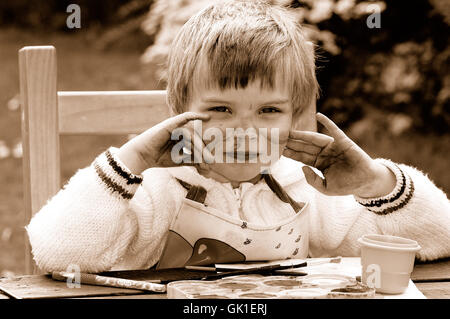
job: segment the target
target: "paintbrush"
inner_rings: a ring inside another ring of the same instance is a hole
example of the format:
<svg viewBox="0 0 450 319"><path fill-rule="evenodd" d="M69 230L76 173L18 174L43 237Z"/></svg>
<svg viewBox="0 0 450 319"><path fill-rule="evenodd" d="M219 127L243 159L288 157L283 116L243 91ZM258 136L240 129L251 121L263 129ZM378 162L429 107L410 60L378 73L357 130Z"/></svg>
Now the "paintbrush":
<svg viewBox="0 0 450 319"><path fill-rule="evenodd" d="M277 266L277 269L281 269L280 267L284 267L282 269L293 268L297 268L307 266L306 260L302 259L289 259L287 260L282 260L263 262L238 263L236 264L232 263L226 264L216 264L213 266L209 266L189 265L185 266L185 269L191 270L216 272L223 271L229 271L246 270L260 267L273 266Z"/></svg>
<svg viewBox="0 0 450 319"><path fill-rule="evenodd" d="M278 270L304 267L313 266L330 263L340 263L342 258L341 255L337 257L329 258L317 260L308 260L301 262L295 262L284 264L279 263L273 264L263 265L259 265L255 267L237 268L234 264L220 264L213 266L202 266L188 265L184 268L190 270L207 271L215 272L224 271L247 270L258 269L262 269L261 267L275 266L276 269L272 270ZM288 260L283 262L285 263L290 260Z"/></svg>
<svg viewBox="0 0 450 319"><path fill-rule="evenodd" d="M278 275L298 275L299 272L301 276L302 275L306 272L300 271L298 271L297 268L306 267L312 267L325 264L331 264L335 263L337 264L341 262L342 258L341 256L337 256L339 257L328 258L316 260L310 260L305 263L305 265L301 265L300 267L292 267L291 269L279 270L281 271L276 270L275 273Z"/></svg>
<svg viewBox="0 0 450 319"><path fill-rule="evenodd" d="M286 265L274 264L269 265L231 271L218 272L216 271L224 270L224 268L211 267L205 266L185 266L186 269L192 270L196 270L209 271L214 272L210 275L207 275L201 278L201 280L213 279L217 279L229 276L241 275L256 274L265 274L275 272L280 275L294 275L299 276L306 275L308 273L296 270L299 268L324 264L329 263L341 263L341 257L339 256L337 257L329 258L321 260L308 261L297 264L290 264ZM292 273L288 271L292 269Z"/></svg>
<svg viewBox="0 0 450 319"><path fill-rule="evenodd" d="M93 274L83 273L78 274L67 272L52 272L52 279L60 281L65 281L69 280L72 282L79 280L80 284L84 284L102 286L121 288L135 289L156 292L162 293L166 292L166 286L155 282L145 281L140 281L118 278L113 277L101 276Z"/></svg>
<svg viewBox="0 0 450 319"><path fill-rule="evenodd" d="M252 268L236 270L232 271L213 273L211 275L207 275L201 278L201 280L215 279L219 279L224 277L240 275L259 274L269 274L277 270L291 269L294 268L292 265L282 265L276 264L278 265L271 265ZM296 274L297 276L302 275L307 275L306 273L298 272Z"/></svg>

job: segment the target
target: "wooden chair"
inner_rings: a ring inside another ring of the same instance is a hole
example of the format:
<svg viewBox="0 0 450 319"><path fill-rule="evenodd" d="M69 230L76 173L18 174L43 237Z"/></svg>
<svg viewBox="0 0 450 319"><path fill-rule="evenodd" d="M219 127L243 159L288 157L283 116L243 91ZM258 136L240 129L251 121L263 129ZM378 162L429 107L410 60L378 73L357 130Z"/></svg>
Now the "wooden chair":
<svg viewBox="0 0 450 319"><path fill-rule="evenodd" d="M29 222L32 216L62 187L60 175L60 157L59 136L63 134L126 134L139 133L170 116L166 104L166 91L57 91L57 66L56 49L52 46L31 46L22 48L19 52L20 92L22 119L23 169L23 176L25 211L25 225ZM25 269L26 273L35 273L39 271L32 260L28 237L26 237L26 265Z"/></svg>

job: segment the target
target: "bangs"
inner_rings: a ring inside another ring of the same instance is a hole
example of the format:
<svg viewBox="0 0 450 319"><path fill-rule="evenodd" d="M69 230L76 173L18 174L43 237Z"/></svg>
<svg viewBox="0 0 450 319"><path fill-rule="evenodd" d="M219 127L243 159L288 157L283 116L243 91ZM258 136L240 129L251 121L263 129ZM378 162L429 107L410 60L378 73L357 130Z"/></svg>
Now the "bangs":
<svg viewBox="0 0 450 319"><path fill-rule="evenodd" d="M192 77L190 91L196 87L200 87L208 89L218 89L222 90L231 89L244 89L252 82L259 80L261 89L275 89L276 87L289 85L293 83L292 72L288 72L289 67L287 62L281 55L268 58L266 56L243 51L236 48L233 52L229 52L225 58L222 52L218 51L212 52L207 58L203 56L199 60Z"/></svg>

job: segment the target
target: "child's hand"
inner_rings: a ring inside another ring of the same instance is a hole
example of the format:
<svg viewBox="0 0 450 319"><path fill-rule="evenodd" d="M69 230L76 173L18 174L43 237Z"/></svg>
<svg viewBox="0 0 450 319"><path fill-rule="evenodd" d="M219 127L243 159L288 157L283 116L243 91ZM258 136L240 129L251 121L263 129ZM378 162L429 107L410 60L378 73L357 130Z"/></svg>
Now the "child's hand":
<svg viewBox="0 0 450 319"><path fill-rule="evenodd" d="M190 112L186 112L167 119L152 127L129 141L120 148L117 155L124 164L135 174L141 174L145 169L153 167L169 167L181 165L197 165L193 163L175 163L173 158L172 147L180 141L171 139L172 131L178 128L183 128L189 131L189 136L182 136L190 139L183 140L191 144L191 152L194 152L194 148L198 145L192 141L194 135L194 131L190 125L185 125L194 120L207 120L211 117L205 114ZM201 155L213 157L202 143Z"/></svg>
<svg viewBox="0 0 450 319"><path fill-rule="evenodd" d="M395 175L385 166L376 162L357 145L351 140L329 118L317 112L316 118L325 128L327 135L313 132L301 131L291 131L283 155L318 169L322 172L324 179L320 177L307 165L302 168L308 183L321 192L327 195L355 195L366 198L379 197L389 194L394 188L396 183Z"/></svg>

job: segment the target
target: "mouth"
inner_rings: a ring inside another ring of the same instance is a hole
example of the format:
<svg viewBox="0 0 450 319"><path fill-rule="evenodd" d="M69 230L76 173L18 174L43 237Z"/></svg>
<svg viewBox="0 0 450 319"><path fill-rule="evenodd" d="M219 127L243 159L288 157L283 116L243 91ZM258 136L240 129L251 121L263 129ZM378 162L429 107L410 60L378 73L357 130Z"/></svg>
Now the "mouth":
<svg viewBox="0 0 450 319"><path fill-rule="evenodd" d="M228 153L224 153L227 158L230 158L236 160L243 160L247 161L251 160L256 159L259 157L259 153L251 152L232 152Z"/></svg>

